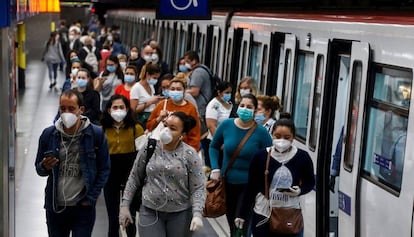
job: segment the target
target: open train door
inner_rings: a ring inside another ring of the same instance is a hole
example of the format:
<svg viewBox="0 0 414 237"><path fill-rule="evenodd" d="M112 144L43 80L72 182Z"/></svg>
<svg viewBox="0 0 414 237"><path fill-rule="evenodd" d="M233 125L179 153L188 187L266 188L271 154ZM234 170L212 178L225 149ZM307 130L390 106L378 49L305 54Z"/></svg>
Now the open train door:
<svg viewBox="0 0 414 237"><path fill-rule="evenodd" d="M344 137L342 147L340 170L340 178L338 194L338 203L339 211L338 216L339 220L338 227L338 236L358 236L357 225L359 217L358 201L360 193L359 184L361 183L360 168L360 157L362 137L362 130L365 96L367 82L368 68L370 56L370 47L368 43L362 42L352 42L351 56L350 61L350 78L348 88L350 88L349 92L344 129Z"/></svg>

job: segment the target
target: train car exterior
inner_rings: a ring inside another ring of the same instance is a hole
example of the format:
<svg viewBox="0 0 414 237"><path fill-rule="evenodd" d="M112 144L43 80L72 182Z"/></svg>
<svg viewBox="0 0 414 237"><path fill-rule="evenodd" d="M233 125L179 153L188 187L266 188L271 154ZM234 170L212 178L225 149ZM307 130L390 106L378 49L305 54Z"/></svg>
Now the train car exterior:
<svg viewBox="0 0 414 237"><path fill-rule="evenodd" d="M413 236L414 196L414 158L410 143L413 139L413 119L410 113L411 107L414 58L414 17L378 14L370 12L362 14L296 14L249 12L214 12L211 21L156 21L154 11L117 10L108 12L108 20L121 26L123 40L128 44L137 44L148 38L154 38L160 42L167 62L173 66L187 49L197 50L200 54L202 61L225 79L236 85L243 76L251 75L255 79L258 87L263 94L280 96L285 110L291 113L297 128L296 145L310 154L314 164L317 183L313 192L304 196L301 203L305 218L305 236L361 236L365 237L384 236ZM331 170L333 163L339 164L338 169Z"/></svg>

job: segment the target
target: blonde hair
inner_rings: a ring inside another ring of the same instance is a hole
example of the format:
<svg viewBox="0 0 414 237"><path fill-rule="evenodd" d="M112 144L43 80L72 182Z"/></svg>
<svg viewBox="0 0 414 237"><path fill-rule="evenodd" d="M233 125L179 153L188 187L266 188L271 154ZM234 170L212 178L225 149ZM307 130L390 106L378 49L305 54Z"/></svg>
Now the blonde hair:
<svg viewBox="0 0 414 237"><path fill-rule="evenodd" d="M251 94L255 96L257 95L257 86L256 86L254 78L249 76L245 76L247 77L242 78L239 83L236 89L235 98L235 103L238 104L239 104L241 100L240 89L240 85L246 82L249 86L251 89Z"/></svg>
<svg viewBox="0 0 414 237"><path fill-rule="evenodd" d="M169 85L170 85L175 82L181 83L182 84L184 89L186 89L187 85L186 81L186 77L184 73L180 72L178 73L177 73L175 77L170 81Z"/></svg>
<svg viewBox="0 0 414 237"><path fill-rule="evenodd" d="M123 60L127 61L127 58L125 54L118 54L117 56L118 60L125 59Z"/></svg>

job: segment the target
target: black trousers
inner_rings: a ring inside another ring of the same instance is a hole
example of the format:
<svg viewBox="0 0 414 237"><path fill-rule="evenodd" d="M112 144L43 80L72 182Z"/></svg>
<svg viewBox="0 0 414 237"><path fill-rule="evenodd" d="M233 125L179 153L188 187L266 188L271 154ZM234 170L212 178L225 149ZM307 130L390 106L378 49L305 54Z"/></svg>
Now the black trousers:
<svg viewBox="0 0 414 237"><path fill-rule="evenodd" d="M228 223L230 227L231 236L234 236L236 232L236 227L234 222L235 218L240 216L240 212L241 208L247 208L242 206L244 197L246 193L247 185L248 184L231 184L226 182L226 197L227 211L226 215ZM243 229L243 236L247 236L247 232L249 225L250 221L251 211L249 211L250 215L249 216L245 221Z"/></svg>

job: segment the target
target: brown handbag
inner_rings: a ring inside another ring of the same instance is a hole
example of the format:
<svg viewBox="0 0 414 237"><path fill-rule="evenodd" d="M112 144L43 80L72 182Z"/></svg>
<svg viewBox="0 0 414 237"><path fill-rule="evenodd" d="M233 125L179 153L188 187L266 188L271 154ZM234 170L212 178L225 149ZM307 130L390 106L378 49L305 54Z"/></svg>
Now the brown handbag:
<svg viewBox="0 0 414 237"><path fill-rule="evenodd" d="M284 234L296 234L300 232L304 225L303 220L301 209L293 208L273 207L271 211L271 215L269 221L269 230L271 233ZM269 172L270 152L268 152L268 156L266 161L265 180L265 195L269 200L269 182L268 180Z"/></svg>
<svg viewBox="0 0 414 237"><path fill-rule="evenodd" d="M224 176L217 180L208 180L206 183L206 193L207 191L205 206L203 212L203 217L215 218L223 215L227 213L226 203L225 182L225 177L228 171L232 166L241 150L243 146L246 142L257 126L257 123L256 122L249 130L242 140L239 144L235 151L232 155L228 166L225 171Z"/></svg>

